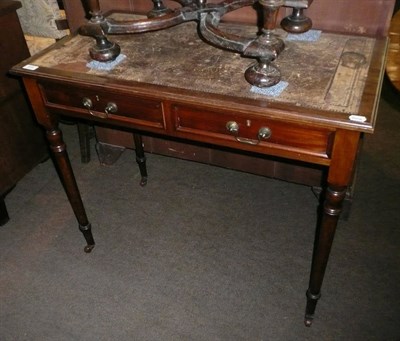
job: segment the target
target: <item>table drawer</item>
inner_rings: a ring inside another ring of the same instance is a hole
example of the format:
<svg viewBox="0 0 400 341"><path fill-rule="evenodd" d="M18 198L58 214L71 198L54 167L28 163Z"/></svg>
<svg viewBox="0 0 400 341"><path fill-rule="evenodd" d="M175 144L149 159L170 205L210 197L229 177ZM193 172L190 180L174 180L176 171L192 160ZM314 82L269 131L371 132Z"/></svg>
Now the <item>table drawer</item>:
<svg viewBox="0 0 400 341"><path fill-rule="evenodd" d="M176 132L185 134L203 136L205 141L214 139L231 141L241 144L257 146L255 150L259 151L263 147L269 147L275 149L283 149L291 151L294 153L301 153L324 158L328 158L329 156L334 134L333 130L326 129L318 127L309 127L302 125L274 120L267 118L260 118L254 115L250 115L226 111L219 111L203 110L193 107L176 104L172 106L173 118Z"/></svg>
<svg viewBox="0 0 400 341"><path fill-rule="evenodd" d="M86 88L74 87L67 87L51 83L40 84L44 97L46 107L82 113L101 119L116 121L123 123L132 124L133 126L165 129L164 119L162 105L161 101L125 94Z"/></svg>

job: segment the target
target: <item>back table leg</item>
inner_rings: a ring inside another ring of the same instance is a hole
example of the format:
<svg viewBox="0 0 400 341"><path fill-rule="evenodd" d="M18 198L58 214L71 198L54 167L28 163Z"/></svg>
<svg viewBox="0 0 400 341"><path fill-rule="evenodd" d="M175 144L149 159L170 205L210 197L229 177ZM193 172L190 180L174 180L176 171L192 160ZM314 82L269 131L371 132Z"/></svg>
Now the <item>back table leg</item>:
<svg viewBox="0 0 400 341"><path fill-rule="evenodd" d="M79 224L79 229L83 234L87 244L83 250L87 253L91 252L95 245L91 230L91 225L88 220L74 175L66 149L66 146L63 140L61 131L57 127L47 131L46 135L57 166L59 171L60 178L64 186L66 193Z"/></svg>
<svg viewBox="0 0 400 341"><path fill-rule="evenodd" d="M147 175L146 158L143 146L142 137L141 135L134 133L133 135L135 146L136 161L139 167L140 172L141 176L140 186L145 186L147 183L148 173Z"/></svg>

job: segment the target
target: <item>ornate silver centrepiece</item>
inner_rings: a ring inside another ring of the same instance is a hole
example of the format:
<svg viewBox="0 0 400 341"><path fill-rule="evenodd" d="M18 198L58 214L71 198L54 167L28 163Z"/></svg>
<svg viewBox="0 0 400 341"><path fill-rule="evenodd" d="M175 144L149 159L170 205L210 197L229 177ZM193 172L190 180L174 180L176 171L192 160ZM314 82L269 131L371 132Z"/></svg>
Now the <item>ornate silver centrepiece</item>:
<svg viewBox="0 0 400 341"><path fill-rule="evenodd" d="M81 27L79 31L81 35L90 36L96 39L96 45L89 50L92 59L103 62L114 60L120 53L120 47L107 39L107 35L139 33L164 29L189 21L197 21L199 25L199 33L205 40L218 47L239 53L244 56L258 60L245 71L245 78L249 83L258 87L269 87L279 83L281 76L279 69L272 63L285 48L284 42L274 33L279 9L283 6L293 8L293 13L281 21L282 28L291 33L304 33L312 27L311 20L303 15L303 10L309 7L313 0L226 0L219 3L207 3L207 0L170 0L179 3L181 7L176 9L167 8L161 0L152 0L153 8L147 15L146 19L122 21L104 17L100 11L99 0L84 0L86 7L90 9L91 18L89 22ZM219 24L223 15L246 6L253 6L263 17L259 35L253 38L245 38L238 35L225 32L219 29Z"/></svg>

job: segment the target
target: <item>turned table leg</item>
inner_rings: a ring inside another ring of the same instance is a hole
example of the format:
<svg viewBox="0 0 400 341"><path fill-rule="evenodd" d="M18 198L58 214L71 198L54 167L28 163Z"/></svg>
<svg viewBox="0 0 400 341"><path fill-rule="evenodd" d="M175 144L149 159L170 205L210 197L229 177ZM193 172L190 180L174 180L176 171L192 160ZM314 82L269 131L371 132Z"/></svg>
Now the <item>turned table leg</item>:
<svg viewBox="0 0 400 341"><path fill-rule="evenodd" d="M311 271L309 287L306 294L307 298L307 302L305 318L305 322L306 326L311 326L317 302L321 295L320 291L322 284L328 260L334 237L338 220L340 215L343 201L346 195L346 187L339 188L335 188L328 186L325 196L325 201L323 205L323 209L320 229L317 233L316 240L316 244L314 252L314 258Z"/></svg>
<svg viewBox="0 0 400 341"><path fill-rule="evenodd" d="M50 148L59 171L60 178L64 186L68 198L79 224L79 228L83 235L87 243L84 249L87 253L91 252L95 245L91 230L91 225L89 222L86 214L75 178L66 149L66 146L63 140L61 131L56 126L55 128L46 132L46 136L49 142Z"/></svg>
<svg viewBox="0 0 400 341"><path fill-rule="evenodd" d="M96 246L91 231L91 225L88 220L86 213L76 181L62 136L62 132L58 129L58 120L57 116L48 111L45 106L39 84L33 78L23 78L24 84L38 123L42 125L46 131L46 135L50 149L54 157L54 161L58 169L60 179L64 186L67 196L78 222L80 231L82 232L87 244L83 250L88 253Z"/></svg>
<svg viewBox="0 0 400 341"><path fill-rule="evenodd" d="M347 187L351 181L357 153L360 136L359 132L339 130L336 133L332 151L331 162L328 174L328 183L325 194L325 198L317 228L309 285L306 295L307 299L305 318L305 326L311 326L313 319L317 303L321 295L321 289L337 225L342 208L343 202L346 196Z"/></svg>

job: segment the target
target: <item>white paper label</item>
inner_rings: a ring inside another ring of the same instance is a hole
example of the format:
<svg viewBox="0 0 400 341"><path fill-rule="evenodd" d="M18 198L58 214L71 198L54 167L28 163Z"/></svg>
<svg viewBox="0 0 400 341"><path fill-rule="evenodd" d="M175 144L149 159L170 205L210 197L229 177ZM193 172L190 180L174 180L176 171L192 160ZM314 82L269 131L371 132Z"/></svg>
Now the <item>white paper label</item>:
<svg viewBox="0 0 400 341"><path fill-rule="evenodd" d="M367 120L367 118L365 116L355 115L350 115L349 118L351 121L362 122L368 121Z"/></svg>
<svg viewBox="0 0 400 341"><path fill-rule="evenodd" d="M30 64L26 64L28 65L23 66L23 69L31 70L35 70L39 68L39 66Z"/></svg>

